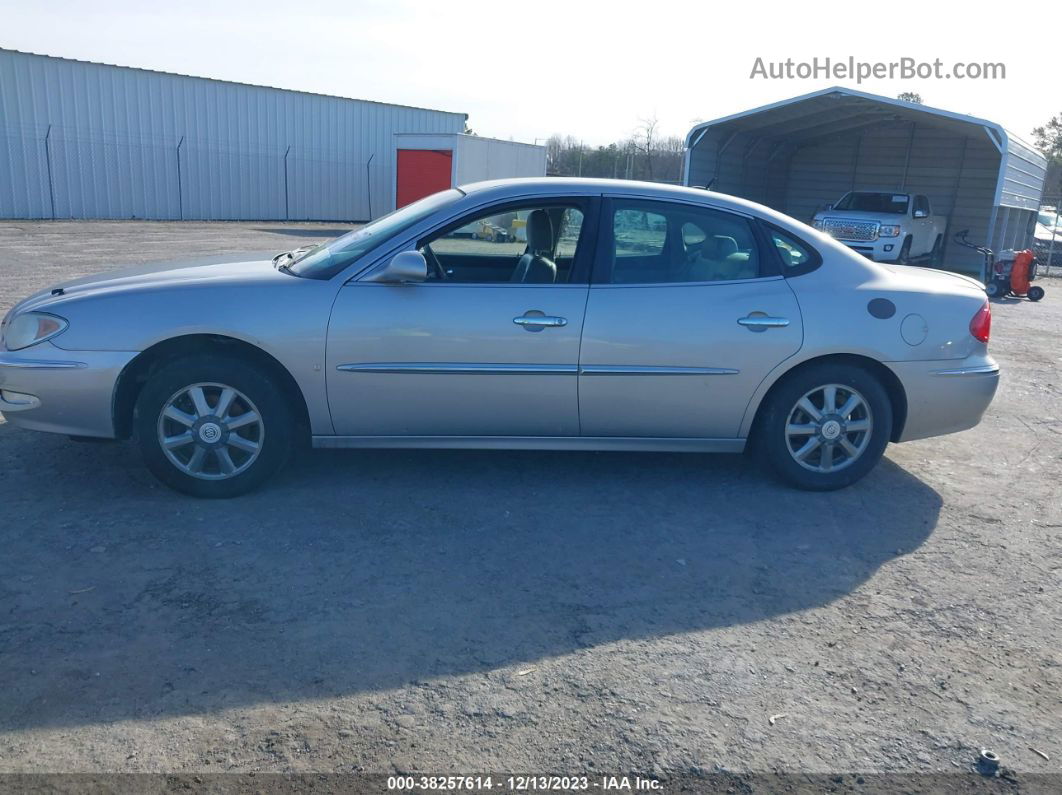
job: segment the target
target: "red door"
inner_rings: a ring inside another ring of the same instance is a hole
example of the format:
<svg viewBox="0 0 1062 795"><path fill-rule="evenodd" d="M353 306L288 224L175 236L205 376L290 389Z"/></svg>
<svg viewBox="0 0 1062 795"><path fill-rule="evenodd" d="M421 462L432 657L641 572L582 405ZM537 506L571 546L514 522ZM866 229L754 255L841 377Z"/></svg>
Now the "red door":
<svg viewBox="0 0 1062 795"><path fill-rule="evenodd" d="M396 207L400 208L424 197L451 187L452 162L452 150L417 150L399 149L397 153L397 174Z"/></svg>

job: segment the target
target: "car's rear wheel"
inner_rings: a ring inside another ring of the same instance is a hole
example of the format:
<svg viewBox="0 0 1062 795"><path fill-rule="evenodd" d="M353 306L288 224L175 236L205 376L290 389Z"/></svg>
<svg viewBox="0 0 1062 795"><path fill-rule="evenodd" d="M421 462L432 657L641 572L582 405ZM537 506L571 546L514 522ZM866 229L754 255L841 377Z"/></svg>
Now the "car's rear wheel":
<svg viewBox="0 0 1062 795"><path fill-rule="evenodd" d="M807 490L832 490L848 486L865 476L881 458L892 431L892 406L886 391L875 376L861 367L841 364L823 363L805 368L787 377L771 391L760 417L756 431L760 449L776 473L789 484Z"/></svg>
<svg viewBox="0 0 1062 795"><path fill-rule="evenodd" d="M262 371L235 358L209 354L179 359L165 365L153 373L141 391L134 410L134 432L146 466L163 483L183 493L204 498L228 498L251 491L282 467L290 456L295 436L295 418L277 386Z"/></svg>

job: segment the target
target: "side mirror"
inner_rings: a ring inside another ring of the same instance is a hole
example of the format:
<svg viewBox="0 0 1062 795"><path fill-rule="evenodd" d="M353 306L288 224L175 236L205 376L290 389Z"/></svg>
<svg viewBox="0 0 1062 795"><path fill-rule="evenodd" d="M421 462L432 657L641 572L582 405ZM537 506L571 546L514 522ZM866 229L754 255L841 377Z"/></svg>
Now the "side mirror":
<svg viewBox="0 0 1062 795"><path fill-rule="evenodd" d="M424 256L418 251L412 250L398 253L380 270L366 278L365 281L392 284L424 282L427 278L427 263Z"/></svg>
<svg viewBox="0 0 1062 795"><path fill-rule="evenodd" d="M915 219L919 219L928 217L929 213L923 210L914 210L913 216Z"/></svg>

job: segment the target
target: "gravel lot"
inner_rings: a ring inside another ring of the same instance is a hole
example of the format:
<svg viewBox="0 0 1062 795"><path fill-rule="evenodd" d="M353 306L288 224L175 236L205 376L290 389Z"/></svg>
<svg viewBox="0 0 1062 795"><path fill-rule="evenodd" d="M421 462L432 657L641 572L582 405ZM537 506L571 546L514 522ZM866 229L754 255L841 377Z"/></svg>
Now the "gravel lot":
<svg viewBox="0 0 1062 795"><path fill-rule="evenodd" d="M0 771L342 771L687 773L692 770L931 771L968 774L979 748L992 748L1019 777L1062 770L1062 280L1049 279L1044 302L997 301L992 345L1006 375L984 424L964 434L890 447L883 465L854 488L826 495L787 490L764 477L743 457L654 454L314 451L259 494L223 503L188 500L154 483L129 445L79 443L0 426ZM68 278L132 262L227 250L286 249L341 232L333 225L107 222L0 222L0 313L26 293Z"/></svg>

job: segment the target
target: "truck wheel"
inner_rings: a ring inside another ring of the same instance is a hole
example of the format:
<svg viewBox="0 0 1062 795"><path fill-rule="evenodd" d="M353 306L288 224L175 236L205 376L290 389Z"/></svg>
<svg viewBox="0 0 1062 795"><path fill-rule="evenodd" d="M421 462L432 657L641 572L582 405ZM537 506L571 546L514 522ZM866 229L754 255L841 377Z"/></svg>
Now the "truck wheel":
<svg viewBox="0 0 1062 795"><path fill-rule="evenodd" d="M943 263L943 235L938 235L935 240L929 259L929 264L936 267Z"/></svg>
<svg viewBox="0 0 1062 795"><path fill-rule="evenodd" d="M908 265L910 260L911 238L907 237L904 241L896 260L897 264Z"/></svg>

